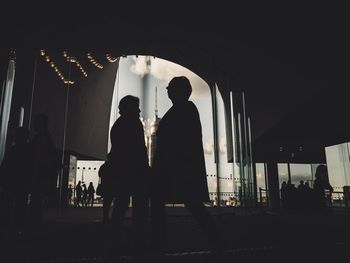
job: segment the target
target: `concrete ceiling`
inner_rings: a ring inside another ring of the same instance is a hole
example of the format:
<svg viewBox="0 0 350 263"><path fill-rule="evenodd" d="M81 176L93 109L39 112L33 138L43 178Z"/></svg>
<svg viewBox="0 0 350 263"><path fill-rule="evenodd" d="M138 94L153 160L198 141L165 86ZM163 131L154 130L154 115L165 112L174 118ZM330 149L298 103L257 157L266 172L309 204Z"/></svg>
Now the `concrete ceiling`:
<svg viewBox="0 0 350 263"><path fill-rule="evenodd" d="M214 81L223 76L231 82L227 88L236 91L245 90L248 112L251 117L253 141L260 150L264 150L273 140L276 145L288 141L296 145L308 142L326 113L334 120L327 125L335 126L338 132L324 134L318 137L316 145L324 145L350 139L350 125L340 125L344 118L335 122L336 117L341 109L343 116L349 116L347 107L340 107L338 94L341 94L342 103L346 103L348 83L347 76L348 64L347 16L341 6L319 5L256 5L244 6L223 4L219 1L206 5L191 6L177 1L176 5L164 3L158 5L146 3L140 4L134 3L119 5L59 4L35 6L31 4L1 17L2 53L6 55L6 50L11 47L30 49L43 47L58 48L108 50L117 54L145 54L163 57L188 67L209 82ZM327 102L327 111L324 104L319 101ZM300 140L300 134L305 134Z"/></svg>

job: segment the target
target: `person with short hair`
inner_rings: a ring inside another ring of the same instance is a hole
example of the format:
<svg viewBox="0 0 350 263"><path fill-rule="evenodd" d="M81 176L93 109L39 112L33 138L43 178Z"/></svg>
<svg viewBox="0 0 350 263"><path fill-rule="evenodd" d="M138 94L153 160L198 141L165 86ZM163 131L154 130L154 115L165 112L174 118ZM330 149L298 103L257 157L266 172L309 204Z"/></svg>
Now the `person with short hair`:
<svg viewBox="0 0 350 263"><path fill-rule="evenodd" d="M155 152L153 167L153 174L151 196L151 206L153 237L153 244L154 248L160 256L164 255L166 247L166 226L165 203L183 203L197 221L208 238L212 246L212 253L219 256L221 243L218 229L209 212L202 202L210 202L206 175L206 171L202 138L202 131L199 113L194 103L189 100L192 91L192 87L188 78L184 76L179 76L171 79L167 87L168 96L173 105L166 113L160 121L157 131L157 146Z"/></svg>

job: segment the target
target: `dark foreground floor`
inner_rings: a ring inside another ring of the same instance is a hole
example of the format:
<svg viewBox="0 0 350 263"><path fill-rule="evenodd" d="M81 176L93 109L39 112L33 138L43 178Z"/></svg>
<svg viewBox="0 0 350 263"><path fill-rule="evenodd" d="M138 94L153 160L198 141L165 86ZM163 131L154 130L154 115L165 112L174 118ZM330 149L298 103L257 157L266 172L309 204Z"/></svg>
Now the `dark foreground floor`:
<svg viewBox="0 0 350 263"><path fill-rule="evenodd" d="M312 213L301 213L276 214L262 213L246 214L237 210L227 209L221 211L221 217L214 216L220 228L224 242L223 249L222 262L282 262L290 260L301 262L326 262L350 260L350 214L348 210L337 211L324 215ZM110 225L101 224L101 208L71 208L63 211L60 215L55 211L47 211L42 236L34 237L27 234L19 238L13 235L9 228L6 235L2 234L0 262L116 262L105 249L110 232ZM218 262L212 259L208 247L208 242L192 217L188 215L184 208L169 208L168 233L168 250L165 258L165 262ZM120 262L131 262L131 222L128 215L125 220L124 250ZM153 258L145 258L145 262L155 262ZM212 210L214 215L217 211Z"/></svg>

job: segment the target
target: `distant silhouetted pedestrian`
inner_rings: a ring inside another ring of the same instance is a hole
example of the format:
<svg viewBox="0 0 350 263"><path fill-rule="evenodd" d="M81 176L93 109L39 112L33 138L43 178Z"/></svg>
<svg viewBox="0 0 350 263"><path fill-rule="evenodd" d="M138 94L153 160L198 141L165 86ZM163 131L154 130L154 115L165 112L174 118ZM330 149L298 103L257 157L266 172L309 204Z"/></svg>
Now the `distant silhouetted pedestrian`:
<svg viewBox="0 0 350 263"><path fill-rule="evenodd" d="M292 183L290 179L287 182L286 188L285 201L286 206L287 210L291 211L292 209L294 212L297 207L297 189L293 183Z"/></svg>
<svg viewBox="0 0 350 263"><path fill-rule="evenodd" d="M287 199L288 198L287 193L287 184L284 180L281 185L280 194L281 192L281 201L282 207L283 209L287 209L288 208Z"/></svg>
<svg viewBox="0 0 350 263"><path fill-rule="evenodd" d="M173 104L160 121L157 131L157 145L154 159L151 198L152 227L153 231L153 243L154 249L163 256L166 248L166 226L165 203L184 203L186 207L197 221L208 238L215 253L220 252L220 238L218 230L209 212L202 202L210 202L206 175L206 171L203 147L202 142L202 131L199 113L194 103L189 100L192 90L190 82L186 77L174 77L169 83L167 89L169 98Z"/></svg>
<svg viewBox="0 0 350 263"><path fill-rule="evenodd" d="M147 185L149 181L148 175L149 171L147 149L145 145L144 132L142 124L139 117L139 98L128 95L121 99L119 106L119 110L120 116L113 125L111 132L111 142L112 146L110 154L111 169L113 174L112 183L114 191L114 203L112 215L112 223L114 228L117 245L119 250L121 245L123 218L128 208L130 199L132 196L132 211L135 253L135 257L140 257L144 254L146 246L146 235L145 231L146 227L148 207L148 189Z"/></svg>
<svg viewBox="0 0 350 263"><path fill-rule="evenodd" d="M0 221L1 223L0 227L4 229L8 229L9 223L12 222L18 234L22 233L26 217L26 209L28 197L28 186L30 183L32 175L32 156L30 147L28 142L29 136L29 131L23 127L15 129L15 134L14 143L10 149L5 154L0 170L0 188L2 188L0 199Z"/></svg>
<svg viewBox="0 0 350 263"><path fill-rule="evenodd" d="M327 166L323 165L319 165L316 169L314 184L313 188L314 202L315 208L321 211L324 211L327 206L327 202L331 202L331 195L333 191L333 187L330 184L328 175ZM326 194L326 190L328 191Z"/></svg>
<svg viewBox="0 0 350 263"><path fill-rule="evenodd" d="M95 193L95 189L92 182L90 182L87 190L88 192L87 204L89 207L89 204L92 208L93 205Z"/></svg>
<svg viewBox="0 0 350 263"><path fill-rule="evenodd" d="M88 190L85 183L82 186L82 205L83 207L87 207L88 195Z"/></svg>
<svg viewBox="0 0 350 263"><path fill-rule="evenodd" d="M304 199L305 203L305 207L308 211L311 208L312 204L312 189L311 189L308 181L307 180L304 184L304 193L305 201Z"/></svg>
<svg viewBox="0 0 350 263"><path fill-rule="evenodd" d="M73 189L71 184L69 184L67 191L67 204L68 206L73 204Z"/></svg>
<svg viewBox="0 0 350 263"><path fill-rule="evenodd" d="M75 195L76 193L75 201L75 205L76 207L83 206L82 195L83 197L83 191L81 183L81 181L78 181L78 182L75 188Z"/></svg>

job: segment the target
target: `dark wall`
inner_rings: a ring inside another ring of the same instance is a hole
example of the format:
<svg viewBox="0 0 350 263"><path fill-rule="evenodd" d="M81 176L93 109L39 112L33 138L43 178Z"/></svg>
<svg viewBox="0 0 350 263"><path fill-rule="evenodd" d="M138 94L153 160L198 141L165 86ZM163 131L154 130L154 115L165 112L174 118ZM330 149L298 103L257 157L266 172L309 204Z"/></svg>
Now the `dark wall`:
<svg viewBox="0 0 350 263"><path fill-rule="evenodd" d="M86 57L87 50L74 49L70 55L78 58L88 74L85 78L75 64L67 62L63 55L63 49L45 50L66 79L70 78L75 84L69 86L62 81L53 69L40 54L38 49L19 49L17 52L16 71L12 104L10 128L11 132L18 124L19 116L19 110L22 105L25 109L24 126L31 128L33 135L33 120L36 114L43 113L49 116L49 129L57 148L62 149L65 139L65 150L71 150L83 156L99 159L104 159L107 151L109 121L112 97L116 72L118 63L111 63L106 60L105 54L95 53L96 58L105 66L102 70L98 69L89 62ZM65 131L66 105L67 109L66 134Z"/></svg>

